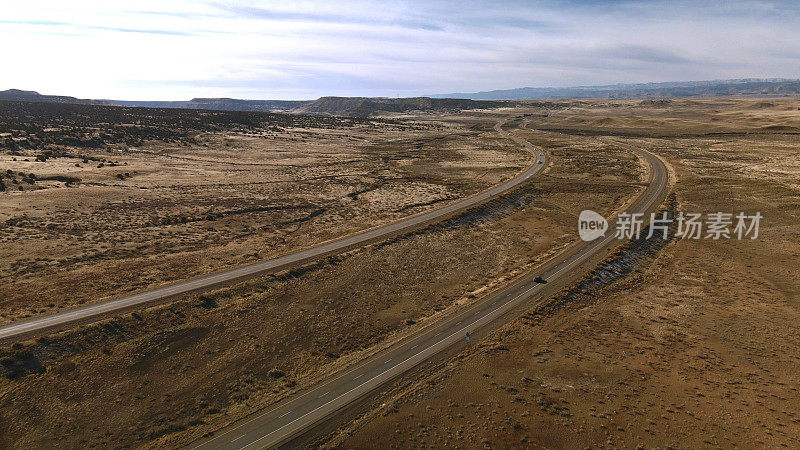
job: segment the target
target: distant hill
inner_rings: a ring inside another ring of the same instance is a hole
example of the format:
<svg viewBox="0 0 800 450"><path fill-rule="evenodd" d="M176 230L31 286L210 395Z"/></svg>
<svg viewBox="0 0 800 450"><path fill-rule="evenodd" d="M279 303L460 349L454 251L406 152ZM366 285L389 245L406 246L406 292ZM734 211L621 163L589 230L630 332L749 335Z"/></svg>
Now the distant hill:
<svg viewBox="0 0 800 450"><path fill-rule="evenodd" d="M33 91L27 91L16 89L8 89L10 90L0 91L0 100L33 102L54 103L79 104L84 104L107 105L111 103L101 100L79 99L74 97L64 96L43 95Z"/></svg>
<svg viewBox="0 0 800 450"><path fill-rule="evenodd" d="M229 98L195 98L188 101L130 101L108 100L109 103L122 106L139 107L163 108L199 109L216 110L239 111L263 111L268 112L283 111L287 111L300 106L307 101L265 100L245 100Z"/></svg>
<svg viewBox="0 0 800 450"><path fill-rule="evenodd" d="M558 88L534 88L530 87L469 93L454 93L433 95L432 98L453 98L483 100L559 99L569 98L582 99L645 99L668 98L749 96L754 97L791 96L800 95L800 80L776 79L736 79L734 80L723 80L630 84L623 84Z"/></svg>
<svg viewBox="0 0 800 450"><path fill-rule="evenodd" d="M231 111L287 112L299 114L319 114L358 117L367 117L390 113L401 113L415 111L446 112L473 109L486 109L514 105L508 101L527 99L659 99L701 97L724 97L733 96L766 97L795 96L800 95L800 80L774 79L739 79L723 80L610 85L557 88L526 88L469 93L440 94L429 97L394 98L376 97L324 97L311 101L265 100L247 100L228 98L196 98L186 101L135 101L82 99L66 96L42 95L37 92L12 89L0 92L0 100L34 102L123 106L134 107L192 109Z"/></svg>
<svg viewBox="0 0 800 450"><path fill-rule="evenodd" d="M288 111L301 105L307 101L261 100L244 100L228 98L197 98L187 101L135 101L79 99L74 97L66 96L43 95L35 91L27 91L16 89L0 91L0 100L50 103L83 104L137 107L160 108L199 109L233 111L261 111L265 112Z"/></svg>
<svg viewBox="0 0 800 450"><path fill-rule="evenodd" d="M434 99L426 97L404 98L333 97L324 97L311 101L264 100L247 100L227 98L197 98L187 101L148 101L88 100L65 96L42 95L36 92L11 89L6 91L0 91L0 100L49 103L86 104L134 107L192 109L231 111L287 112L298 114L318 114L357 117L362 118L387 113L400 113L410 111L432 111L439 112L483 108L493 108L507 105L507 102L489 101L480 101L465 99Z"/></svg>
<svg viewBox="0 0 800 450"><path fill-rule="evenodd" d="M247 100L228 98L197 98L187 101L147 101L91 100L65 96L42 95L37 92L12 89L0 92L0 100L49 103L84 104L135 107L159 108L196 109L230 111L287 112L298 114L318 114L356 117L363 118L388 113L400 113L412 111L428 111L439 112L507 106L509 102L489 101L479 101L467 99L434 99L426 97L402 98L340 97L324 97L311 101L264 100Z"/></svg>
<svg viewBox="0 0 800 450"><path fill-rule="evenodd" d="M308 102L292 110L292 112L307 114L325 114L358 117L365 117L387 113L400 113L414 111L432 111L439 112L472 109L494 108L508 105L508 102L490 101L480 101L465 99L453 99L447 98L437 99L426 97L398 98L366 97L322 97L316 100Z"/></svg>

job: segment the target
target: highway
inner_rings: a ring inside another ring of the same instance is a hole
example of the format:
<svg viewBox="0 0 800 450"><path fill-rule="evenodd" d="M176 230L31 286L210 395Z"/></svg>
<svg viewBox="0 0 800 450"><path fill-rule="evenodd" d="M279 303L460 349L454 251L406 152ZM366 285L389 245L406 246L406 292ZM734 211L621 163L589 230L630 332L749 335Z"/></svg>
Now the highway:
<svg viewBox="0 0 800 450"><path fill-rule="evenodd" d="M239 421L196 443L194 449L253 449L270 448L285 444L310 429L325 422L348 406L374 392L395 378L442 353L445 349L457 349L465 344L466 333L485 332L513 317L521 310L569 285L570 281L585 275L614 248L623 242L616 239L612 225L605 236L591 242L579 241L523 277L445 319L432 323L416 334L360 362L344 372ZM641 212L646 214L655 211L666 197L669 185L669 176L665 163L649 152L635 150L647 161L650 168L650 178L647 188L637 196L625 211L630 213ZM547 281L545 285L532 280L539 275Z"/></svg>
<svg viewBox="0 0 800 450"><path fill-rule="evenodd" d="M548 162L546 154L501 128L502 122L494 126L497 132L531 151L535 157L534 163L515 177L479 193L443 207L350 235L321 243L313 247L250 264L243 265L144 291L99 301L86 305L10 323L0 327L0 342L12 342L95 320L141 307L171 300L184 295L201 292L302 265L317 259L337 254L365 245L383 240L435 223L493 199L515 188L545 168Z"/></svg>

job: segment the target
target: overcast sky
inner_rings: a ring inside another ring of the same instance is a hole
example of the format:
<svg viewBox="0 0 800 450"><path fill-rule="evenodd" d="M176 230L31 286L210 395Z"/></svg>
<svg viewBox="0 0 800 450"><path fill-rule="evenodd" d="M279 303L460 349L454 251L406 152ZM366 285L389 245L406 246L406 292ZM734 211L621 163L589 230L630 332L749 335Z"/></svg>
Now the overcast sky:
<svg viewBox="0 0 800 450"><path fill-rule="evenodd" d="M138 0L134 1L30 0L5 2L0 10L0 40L4 62L0 71L0 89L16 88L89 98L182 100L197 97L308 99L324 95L403 96L525 87L567 86L635 82L696 80L754 77L800 78L800 5L792 1L514 1L252 1L223 1Z"/></svg>

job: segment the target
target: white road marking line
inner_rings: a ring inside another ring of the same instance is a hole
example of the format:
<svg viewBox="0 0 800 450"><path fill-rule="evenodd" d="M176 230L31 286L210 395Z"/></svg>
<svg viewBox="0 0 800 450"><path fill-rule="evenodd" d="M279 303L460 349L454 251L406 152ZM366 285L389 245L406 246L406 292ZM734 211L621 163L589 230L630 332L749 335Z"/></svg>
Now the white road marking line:
<svg viewBox="0 0 800 450"><path fill-rule="evenodd" d="M365 374L361 374L353 378L355 380L360 378Z"/></svg>
<svg viewBox="0 0 800 450"><path fill-rule="evenodd" d="M282 418L291 413L291 411L287 411L287 412L280 416L278 417L281 418Z"/></svg>
<svg viewBox="0 0 800 450"><path fill-rule="evenodd" d="M417 348L419 345L420 344L415 344L414 346L409 349L412 349Z"/></svg>
<svg viewBox="0 0 800 450"><path fill-rule="evenodd" d="M240 439L245 437L247 435L242 435L238 437L230 441L230 442L234 442Z"/></svg>
<svg viewBox="0 0 800 450"><path fill-rule="evenodd" d="M319 396L318 398L321 398L329 394L329 392L325 392L325 393Z"/></svg>
<svg viewBox="0 0 800 450"><path fill-rule="evenodd" d="M384 364L389 363L392 359L390 358L388 359L384 362Z"/></svg>

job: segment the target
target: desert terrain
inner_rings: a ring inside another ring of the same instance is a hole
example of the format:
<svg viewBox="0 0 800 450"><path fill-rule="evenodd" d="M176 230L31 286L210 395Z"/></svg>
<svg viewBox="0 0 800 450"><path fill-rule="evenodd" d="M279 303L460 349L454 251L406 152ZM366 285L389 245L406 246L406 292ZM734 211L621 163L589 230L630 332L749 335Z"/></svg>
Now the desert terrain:
<svg viewBox="0 0 800 450"><path fill-rule="evenodd" d="M511 143L489 131L470 131L468 125L439 122L407 122L259 113L197 112L3 102L2 140L6 149L0 160L5 195L0 196L0 223L3 229L0 257L0 322L28 317L249 261L270 257L412 214L470 194L508 178L526 165L528 154L513 151ZM108 113L120 110L128 111L117 116Z"/></svg>
<svg viewBox="0 0 800 450"><path fill-rule="evenodd" d="M0 450L108 449L264 450L269 449L800 449L800 3L785 0L665 1L326 1L204 0L114 2L41 0L3 3L0 32L5 64L0 79Z"/></svg>
<svg viewBox="0 0 800 450"><path fill-rule="evenodd" d="M301 267L0 348L0 442L3 447L174 447L189 444L339 371L498 289L577 240L576 215L585 208L610 216L644 188L647 172L630 148L644 148L667 160L673 173L672 193L661 208L670 212L762 212L759 239L635 241L614 252L587 277L554 296L533 301L518 317L467 349L399 379L352 412L336 431L315 441L317 445L351 448L428 446L479 447L746 447L799 445L796 389L798 294L798 102L793 99L710 99L659 101L547 101L486 110L390 114L358 119L298 115L123 109L125 115L101 122L85 111L9 113L28 123L5 121L6 151L1 155L6 189L0 196L4 225L2 314L5 322L286 252L452 202L513 176L532 162L531 156L493 130L497 123L548 152L551 161L545 172L509 194L444 222Z"/></svg>
<svg viewBox="0 0 800 450"><path fill-rule="evenodd" d="M800 446L800 424L797 374L800 369L800 339L796 325L800 319L800 183L800 101L795 99L720 99L653 101L580 101L528 116L522 125L527 140L543 145L555 136L578 148L597 142L644 148L665 158L675 172L674 193L663 207L686 212L759 212L763 215L758 239L674 240L628 244L573 288L532 304L525 315L502 327L475 346L446 361L425 376L399 381L357 419L318 443L343 448L455 447L479 448L795 448Z"/></svg>
<svg viewBox="0 0 800 450"><path fill-rule="evenodd" d="M532 163L531 156L493 129L498 120L515 133L523 123L516 108L482 111L355 120L313 116L194 116L198 112L158 113L132 109L116 119L122 126L96 120L89 127L84 109L75 114L76 124L61 125L63 134L105 138L98 150L38 137L55 127L52 113L32 112L27 127L10 126L14 141L2 158L13 173L3 179L9 188L2 196L8 246L3 246L5 321L31 315L283 252L444 204L506 179ZM0 441L4 447L57 446L177 446L191 442L343 368L430 321L466 305L572 242L575 213L588 206L609 214L642 188L644 168L628 150L599 141L578 148L556 133L541 142L553 159L548 172L501 198L438 225L292 270L2 348L3 376L0 380ZM141 141L117 142L129 127L150 137ZM181 123L180 136L156 135L164 123ZM35 161L49 146L57 146L63 153ZM81 178L68 183L44 179L55 176Z"/></svg>

